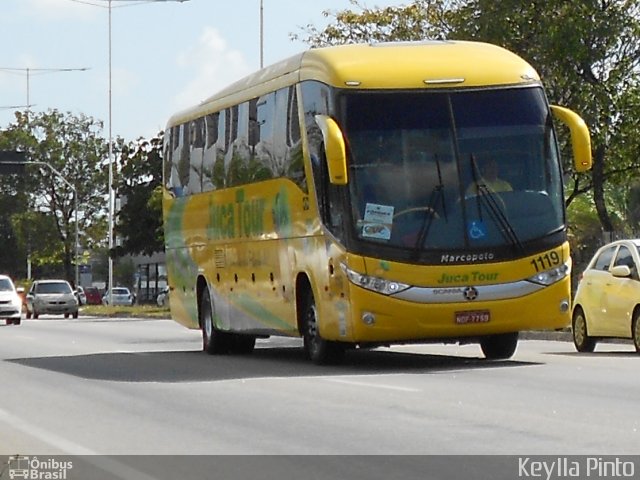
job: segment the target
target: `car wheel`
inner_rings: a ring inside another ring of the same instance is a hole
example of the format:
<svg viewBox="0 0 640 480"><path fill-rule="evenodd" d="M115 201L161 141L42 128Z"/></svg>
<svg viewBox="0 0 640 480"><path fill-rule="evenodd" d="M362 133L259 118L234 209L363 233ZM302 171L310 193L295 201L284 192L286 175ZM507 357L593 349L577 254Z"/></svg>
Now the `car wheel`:
<svg viewBox="0 0 640 480"><path fill-rule="evenodd" d="M26 317L27 319L31 319L32 315L31 310L30 312L28 308L27 307L26 313Z"/></svg>
<svg viewBox="0 0 640 480"><path fill-rule="evenodd" d="M345 348L341 345L335 342L331 342L326 340L321 337L319 331L317 307L312 293L309 289L304 305L302 315L302 322L304 345L307 354L313 363L319 365L340 363L344 359Z"/></svg>
<svg viewBox="0 0 640 480"><path fill-rule="evenodd" d="M13 325L21 325L21 319L14 319L13 321Z"/></svg>
<svg viewBox="0 0 640 480"><path fill-rule="evenodd" d="M78 310L77 312L76 310L74 313L73 311L72 317L75 319L77 319L79 314Z"/></svg>
<svg viewBox="0 0 640 480"><path fill-rule="evenodd" d="M34 309L33 313L33 317L34 319L38 319L39 317L39 313L37 313Z"/></svg>
<svg viewBox="0 0 640 480"><path fill-rule="evenodd" d="M11 319L6 319L5 322L6 325L11 325L13 324L13 320Z"/></svg>
<svg viewBox="0 0 640 480"><path fill-rule="evenodd" d="M579 352L586 353L593 352L597 343L595 339L588 336L586 317L581 307L576 307L573 314L572 323L572 332L575 349Z"/></svg>
<svg viewBox="0 0 640 480"><path fill-rule="evenodd" d="M635 348L636 352L640 353L640 310L637 309L634 313L633 317L632 326L632 335Z"/></svg>
<svg viewBox="0 0 640 480"><path fill-rule="evenodd" d="M203 351L211 355L217 355L229 353L230 347L230 335L215 328L214 324L212 303L208 289L205 289L201 297L199 313L200 317L200 324L202 329Z"/></svg>
<svg viewBox="0 0 640 480"><path fill-rule="evenodd" d="M508 359L515 353L517 346L519 334L516 331L515 333L497 334L484 337L480 340L480 347L486 359L497 360Z"/></svg>

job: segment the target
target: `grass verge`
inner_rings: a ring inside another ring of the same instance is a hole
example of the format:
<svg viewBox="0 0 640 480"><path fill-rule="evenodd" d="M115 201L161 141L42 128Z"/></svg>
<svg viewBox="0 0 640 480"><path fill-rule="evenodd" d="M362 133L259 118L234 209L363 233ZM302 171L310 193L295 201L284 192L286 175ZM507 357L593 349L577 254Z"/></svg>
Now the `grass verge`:
<svg viewBox="0 0 640 480"><path fill-rule="evenodd" d="M114 306L96 305L85 305L80 308L80 316L84 315L106 317L125 317L148 318L170 318L170 312L168 307L159 307L155 305Z"/></svg>

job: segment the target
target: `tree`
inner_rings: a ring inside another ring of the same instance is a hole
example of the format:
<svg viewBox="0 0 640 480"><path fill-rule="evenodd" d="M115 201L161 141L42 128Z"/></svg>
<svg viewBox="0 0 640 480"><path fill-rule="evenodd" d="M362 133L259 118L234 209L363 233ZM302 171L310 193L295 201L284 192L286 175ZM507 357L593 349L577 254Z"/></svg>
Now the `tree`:
<svg viewBox="0 0 640 480"><path fill-rule="evenodd" d="M616 227L609 211L606 193L607 182L637 177L640 164L638 130L640 120L637 114L640 103L638 99L639 84L637 72L640 65L640 0L583 0L578 2L505 0L500 2L489 0L473 0L459 10L453 30L456 36L482 40L502 45L528 59L543 77L551 101L569 106L581 114L591 128L594 164L590 174L573 174L573 183L567 200L567 204L580 195L591 191L600 223L605 231L611 231Z"/></svg>
<svg viewBox="0 0 640 480"><path fill-rule="evenodd" d="M337 11L326 10L322 12L325 17L332 17L336 20L322 31L318 30L314 25L308 25L300 29L307 35L303 38L300 34L289 34L293 40L301 40L313 47L318 47L351 43L394 41L407 41L431 39L445 39L450 33L450 22L449 18L458 2L451 0L419 0L405 6L391 6L380 9L376 8L372 9L365 7L357 0L349 0L350 4L360 12L348 9Z"/></svg>
<svg viewBox="0 0 640 480"><path fill-rule="evenodd" d="M34 265L62 265L66 279L73 280L73 262L75 255L75 201L77 196L79 231L83 232L82 239L88 248L104 243L106 236L106 223L104 213L107 179L104 166L107 155L107 144L101 136L102 123L83 115L64 114L56 110L40 113L16 112L16 122L0 133L0 146L4 149L26 151L27 161L46 163L57 170L74 187L75 191L49 169L39 165L27 165L24 193L27 197L23 205L26 209L20 212L12 212L14 226L25 251L28 245ZM56 235L41 236L52 227ZM4 185L3 192L7 195L16 195Z"/></svg>
<svg viewBox="0 0 640 480"><path fill-rule="evenodd" d="M164 249L164 238L163 233L161 191L163 157L162 156L163 134L161 131L157 136L150 140L139 139L137 143L131 143L123 148L121 158L122 166L117 184L119 198L123 200L118 216L116 230L122 241L122 245L116 248L116 256L141 254L150 255Z"/></svg>

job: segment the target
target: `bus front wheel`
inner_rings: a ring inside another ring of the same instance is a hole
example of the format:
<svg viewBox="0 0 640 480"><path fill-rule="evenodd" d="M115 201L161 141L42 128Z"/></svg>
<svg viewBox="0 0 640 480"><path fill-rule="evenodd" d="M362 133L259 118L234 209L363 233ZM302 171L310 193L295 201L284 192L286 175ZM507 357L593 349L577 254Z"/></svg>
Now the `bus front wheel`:
<svg viewBox="0 0 640 480"><path fill-rule="evenodd" d="M203 351L211 355L215 355L224 354L229 352L229 342L226 334L216 329L214 325L212 304L209 292L205 290L202 295L200 302L200 307L199 312L203 343Z"/></svg>
<svg viewBox="0 0 640 480"><path fill-rule="evenodd" d="M308 355L312 362L319 365L340 363L344 356L344 347L338 343L325 340L320 336L318 321L318 314L313 294L309 292L305 301L302 320L303 331L304 347Z"/></svg>
<svg viewBox="0 0 640 480"><path fill-rule="evenodd" d="M513 333L491 335L480 339L480 346L485 358L493 360L496 359L508 359L514 354L517 347L518 339L518 332Z"/></svg>

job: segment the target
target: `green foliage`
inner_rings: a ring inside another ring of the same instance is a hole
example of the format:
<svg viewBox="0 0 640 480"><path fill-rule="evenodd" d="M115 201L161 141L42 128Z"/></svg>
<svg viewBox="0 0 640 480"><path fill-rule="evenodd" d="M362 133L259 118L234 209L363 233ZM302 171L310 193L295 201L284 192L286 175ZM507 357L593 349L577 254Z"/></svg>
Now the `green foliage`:
<svg viewBox="0 0 640 480"><path fill-rule="evenodd" d="M88 248L101 243L103 239L91 236L91 232L103 232L106 185L105 162L107 147L101 135L102 123L83 115L64 114L56 110L38 113L16 112L16 121L0 133L0 148L24 151L28 162L26 173L21 184L9 184L4 178L0 184L2 195L13 198L15 203L10 216L17 248L14 254L30 252L36 275L38 268L61 269L67 279L72 280L75 251L76 213L82 243Z"/></svg>
<svg viewBox="0 0 640 480"><path fill-rule="evenodd" d="M450 32L448 16L452 13L452 7L458 2L442 0L419 0L405 6L391 6L383 8L368 8L364 6L357 0L350 0L350 4L360 11L347 9L339 11L323 10L323 16L335 18L334 22L321 31L311 24L301 29L307 35L303 38L301 34L291 34L290 37L295 40L301 40L313 47L318 47L352 43L394 41L408 41L446 38Z"/></svg>
<svg viewBox="0 0 640 480"><path fill-rule="evenodd" d="M164 247L164 240L162 224L162 197L161 190L163 159L162 153L163 139L163 134L162 133L148 141L143 139L125 146L122 150L121 161L122 165L118 176L117 187L119 197L124 200L118 215L116 230L122 241L122 245L116 248L116 256L143 254L150 255L155 252L162 251Z"/></svg>

